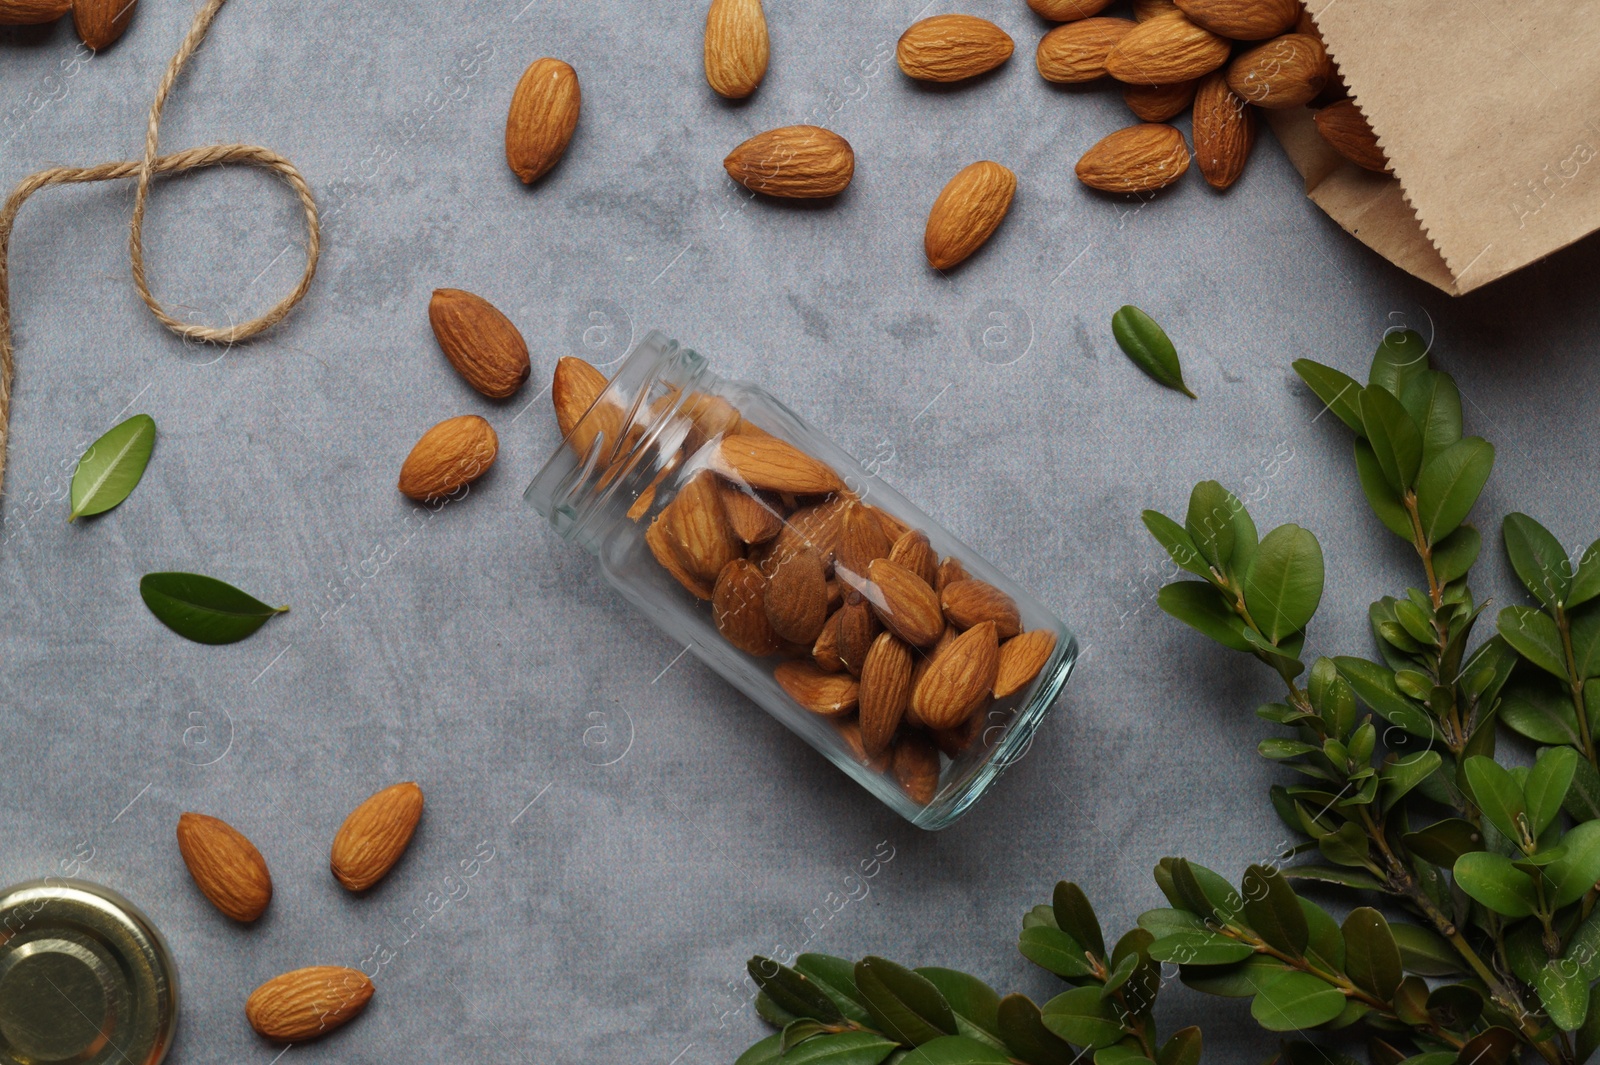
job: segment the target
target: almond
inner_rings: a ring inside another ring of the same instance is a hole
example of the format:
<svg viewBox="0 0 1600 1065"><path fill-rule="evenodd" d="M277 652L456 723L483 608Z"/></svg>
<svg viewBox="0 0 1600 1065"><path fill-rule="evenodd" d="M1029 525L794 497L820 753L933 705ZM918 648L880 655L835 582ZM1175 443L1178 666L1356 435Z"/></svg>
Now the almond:
<svg viewBox="0 0 1600 1065"><path fill-rule="evenodd" d="M808 710L824 716L841 716L855 710L858 701L859 685L852 676L825 672L809 661L792 661L780 664L774 671L774 679L795 701Z"/></svg>
<svg viewBox="0 0 1600 1065"><path fill-rule="evenodd" d="M1151 19L1139 23L1113 46L1105 61L1107 72L1120 81L1137 84L1166 85L1198 78L1223 66L1228 60L1231 50L1229 41L1196 25L1180 14Z"/></svg>
<svg viewBox="0 0 1600 1065"><path fill-rule="evenodd" d="M948 584L939 595L941 606L947 619L961 629L968 629L985 622L994 622L998 639L1009 639L1022 630L1017 606L1010 596L984 581L969 579Z"/></svg>
<svg viewBox="0 0 1600 1065"><path fill-rule="evenodd" d="M740 434L725 437L717 444L710 457L708 467L726 478L752 489L804 495L832 492L842 488L842 483L831 467L805 454L783 440L767 435Z"/></svg>
<svg viewBox="0 0 1600 1065"><path fill-rule="evenodd" d="M704 600L712 600L715 586L693 572L682 563L674 546L667 517L664 513L658 515L647 528L645 536L646 544L657 562L687 590L698 598Z"/></svg>
<svg viewBox="0 0 1600 1065"><path fill-rule="evenodd" d="M770 50L767 24L760 0L712 0L707 15L704 42L704 64L707 81L712 89L726 99L743 99L753 94L766 74Z"/></svg>
<svg viewBox="0 0 1600 1065"><path fill-rule="evenodd" d="M1030 685L1053 652L1057 641L1056 633L1046 630L1033 630L1016 636L1000 644L999 661L993 693L996 698L1003 699Z"/></svg>
<svg viewBox="0 0 1600 1065"><path fill-rule="evenodd" d="M720 634L736 648L757 657L772 655L778 651L781 641L769 621L766 606L767 579L753 563L745 559L735 559L726 564L715 583L712 596L713 619Z"/></svg>
<svg viewBox="0 0 1600 1065"><path fill-rule="evenodd" d="M845 587L838 578L830 578L827 582L828 604L830 612L837 610L842 605Z"/></svg>
<svg viewBox="0 0 1600 1065"><path fill-rule="evenodd" d="M798 125L775 129L756 135L738 146L724 160L725 168L732 179L752 191L780 198L824 198L837 195L850 184L854 168L854 153L846 140L831 131L811 125Z"/></svg>
<svg viewBox="0 0 1600 1065"><path fill-rule="evenodd" d="M34 25L52 22L66 14L72 8L72 0L0 0L0 25Z"/></svg>
<svg viewBox="0 0 1600 1065"><path fill-rule="evenodd" d="M1135 115L1146 122L1166 122L1183 113L1193 103L1199 81L1192 80L1170 85L1160 86L1127 84L1123 89L1123 101Z"/></svg>
<svg viewBox="0 0 1600 1065"><path fill-rule="evenodd" d="M909 526L889 512L879 507L868 504L866 509L877 518L891 544L910 530Z"/></svg>
<svg viewBox="0 0 1600 1065"><path fill-rule="evenodd" d="M1170 125L1140 124L1112 133L1093 146L1078 162L1075 169L1079 180L1089 187L1108 192L1133 193L1150 191L1164 187L1179 179L1187 170L1190 158L1182 133Z"/></svg>
<svg viewBox="0 0 1600 1065"><path fill-rule="evenodd" d="M947 624L938 641L926 648L918 649L913 668L912 685L914 689L931 662L961 633L954 625ZM916 715L914 707L908 707L907 719L910 723L921 726L926 724Z"/></svg>
<svg viewBox="0 0 1600 1065"><path fill-rule="evenodd" d="M976 709L988 700L997 674L999 654L995 627L992 622L984 622L957 636L929 665L913 690L912 703L920 719L933 729L950 729L967 720Z"/></svg>
<svg viewBox="0 0 1600 1065"><path fill-rule="evenodd" d="M870 583L862 590L885 627L913 646L923 647L935 643L944 631L945 623L939 604L939 597L927 583L909 569L885 559L878 559L868 565Z"/></svg>
<svg viewBox="0 0 1600 1065"><path fill-rule="evenodd" d="M825 623L811 650L811 656L814 663L825 672L835 673L844 671L844 664L839 654L838 637L839 633L838 620L839 609L835 609Z"/></svg>
<svg viewBox="0 0 1600 1065"><path fill-rule="evenodd" d="M760 492L752 493L728 481L719 481L719 492L729 523L737 537L746 544L762 544L777 536L784 526L784 519L775 496L771 493Z"/></svg>
<svg viewBox="0 0 1600 1065"><path fill-rule="evenodd" d="M192 812L181 814L176 829L177 841L185 864L201 893L223 914L237 921L252 922L262 914L271 900L273 889L270 873L259 851L244 835L218 818Z"/></svg>
<svg viewBox="0 0 1600 1065"><path fill-rule="evenodd" d="M939 751L928 738L916 733L909 733L901 737L894 749L891 764L892 773L909 798L918 805L925 806L932 801L938 790L940 770Z"/></svg>
<svg viewBox="0 0 1600 1065"><path fill-rule="evenodd" d="M1088 18L1096 15L1110 4L1111 0L1028 0L1028 6L1041 17L1058 22L1068 22Z"/></svg>
<svg viewBox="0 0 1600 1065"><path fill-rule="evenodd" d="M1346 99L1338 101L1315 112L1313 118L1318 130L1331 147L1346 159L1365 169L1384 174L1393 172L1372 128L1353 100Z"/></svg>
<svg viewBox="0 0 1600 1065"><path fill-rule="evenodd" d="M942 592L947 585L955 581L968 579L969 575L962 564L956 559L952 557L947 557L939 563L935 580L931 582L936 591Z"/></svg>
<svg viewBox="0 0 1600 1065"><path fill-rule="evenodd" d="M696 393L689 396L678 412L691 420L691 427L685 439L684 446L692 454L723 436L739 431L741 424L740 412L728 402L720 397Z"/></svg>
<svg viewBox="0 0 1600 1065"><path fill-rule="evenodd" d="M869 754L877 755L887 749L899 725L910 698L912 665L912 651L892 633L885 632L877 635L866 656L860 677L859 698L859 719L864 747Z"/></svg>
<svg viewBox="0 0 1600 1065"><path fill-rule="evenodd" d="M948 757L954 759L969 748L985 731L987 727L986 715L974 713L966 721L952 729L930 729L928 734L939 751Z"/></svg>
<svg viewBox="0 0 1600 1065"><path fill-rule="evenodd" d="M763 546L757 559L764 571L770 575L782 561L798 551L808 549L816 551L827 569L834 564L842 532L843 519L851 500L836 496L821 503L799 508L790 514L784 526L775 538Z"/></svg>
<svg viewBox="0 0 1600 1065"><path fill-rule="evenodd" d="M1291 30L1296 26L1302 12L1300 0L1175 0L1176 6L1193 22L1212 32L1234 40L1247 41L1268 39Z"/></svg>
<svg viewBox="0 0 1600 1065"><path fill-rule="evenodd" d="M70 0L75 29L85 45L98 52L108 47L121 37L131 21L137 5L137 0Z"/></svg>
<svg viewBox="0 0 1600 1065"><path fill-rule="evenodd" d="M1007 215L1016 189L1017 179L1012 171L993 161L979 161L962 169L946 184L930 210L925 229L924 248L929 265L938 270L948 270L968 258L992 236Z"/></svg>
<svg viewBox="0 0 1600 1065"><path fill-rule="evenodd" d="M828 616L826 579L822 562L814 551L806 550L795 554L777 566L767 585L765 607L772 629L781 639L809 647L814 644Z"/></svg>
<svg viewBox="0 0 1600 1065"><path fill-rule="evenodd" d="M842 666L853 675L860 676L863 670L866 656L880 629L878 618L865 597L859 592L852 591L847 595L844 603L834 615L833 623L836 630L835 647Z"/></svg>
<svg viewBox="0 0 1600 1065"><path fill-rule="evenodd" d="M528 350L524 339L513 323L491 303L472 293L456 289L435 289L429 307L429 319L439 346L459 374L477 391L492 398L506 398L519 389L531 372Z"/></svg>
<svg viewBox="0 0 1600 1065"><path fill-rule="evenodd" d="M365 891L384 877L404 854L422 815L424 803L423 792L415 782L404 782L385 788L365 800L348 815L336 834L331 848L330 865L334 876L344 887L353 892Z"/></svg>
<svg viewBox="0 0 1600 1065"><path fill-rule="evenodd" d="M1306 34L1285 34L1240 55L1227 68L1227 82L1232 91L1248 102L1267 109L1286 109L1302 106L1318 95L1331 77L1331 64L1320 40Z"/></svg>
<svg viewBox="0 0 1600 1065"><path fill-rule="evenodd" d="M558 361L552 381L552 398L559 429L564 439L569 438L583 417L606 390L608 380L599 370L580 358L566 355ZM581 453L587 450L585 446L577 449Z"/></svg>
<svg viewBox="0 0 1600 1065"><path fill-rule="evenodd" d="M322 1037L347 1023L363 1011L375 991L372 981L361 970L334 966L313 966L285 973L259 986L248 998L245 1009L250 1025L263 1037L282 1042L295 1043Z"/></svg>
<svg viewBox="0 0 1600 1065"><path fill-rule="evenodd" d="M836 557L837 566L848 573L844 580L855 588L866 582L867 569L872 560L888 557L892 544L875 515L863 504L852 502L845 507Z"/></svg>
<svg viewBox="0 0 1600 1065"><path fill-rule="evenodd" d="M1111 49L1137 24L1131 20L1111 17L1096 17L1067 23L1050 31L1041 39L1037 49L1036 62L1039 73L1046 81L1069 84L1087 83L1106 76L1106 59Z"/></svg>
<svg viewBox="0 0 1600 1065"><path fill-rule="evenodd" d="M724 514L716 480L709 472L702 471L692 477L657 517L665 520L663 531L670 546L683 567L708 586L715 582L728 562L743 555L743 547L735 535Z"/></svg>
<svg viewBox="0 0 1600 1065"><path fill-rule="evenodd" d="M528 66L515 89L508 114L506 130L506 158L511 169L526 184L531 184L547 173L559 162L567 148L579 119L581 94L576 73L568 63L552 58L540 58Z"/></svg>
<svg viewBox="0 0 1600 1065"><path fill-rule="evenodd" d="M1218 190L1230 187L1242 173L1256 138L1257 123L1254 110L1228 86L1226 76L1220 71L1207 76L1196 93L1192 123L1196 164L1207 183Z"/></svg>
<svg viewBox="0 0 1600 1065"><path fill-rule="evenodd" d="M890 765L890 757L883 755L873 756L868 754L863 743L860 727L856 720L852 719L838 723L837 727L843 744L856 761L881 772L887 770Z"/></svg>
<svg viewBox="0 0 1600 1065"><path fill-rule="evenodd" d="M497 455L498 439L493 427L484 419L475 415L464 415L441 422L429 429L415 445L403 463L397 486L401 493L419 502L427 502L447 496L480 478L492 465Z"/></svg>
<svg viewBox="0 0 1600 1065"><path fill-rule="evenodd" d="M969 15L945 14L921 20L907 29L899 40L896 51L898 64L904 73L915 79L945 83L959 81L988 72L1004 64L1013 55L1014 43L1009 35L989 21Z"/></svg>
<svg viewBox="0 0 1600 1065"><path fill-rule="evenodd" d="M937 558L926 535L917 530L908 530L894 542L887 556L890 560L914 573L931 587L936 580L938 571Z"/></svg>
<svg viewBox="0 0 1600 1065"><path fill-rule="evenodd" d="M1183 15L1173 0L1132 0L1133 13L1136 21L1145 22L1155 18L1170 15Z"/></svg>

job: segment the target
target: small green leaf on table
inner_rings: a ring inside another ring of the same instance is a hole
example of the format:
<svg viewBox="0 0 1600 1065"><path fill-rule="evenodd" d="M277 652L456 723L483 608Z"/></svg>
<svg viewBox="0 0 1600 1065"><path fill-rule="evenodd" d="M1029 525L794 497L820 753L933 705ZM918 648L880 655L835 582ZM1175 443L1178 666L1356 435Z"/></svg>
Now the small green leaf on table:
<svg viewBox="0 0 1600 1065"><path fill-rule="evenodd" d="M196 642L214 645L234 643L251 635L273 616L288 611L288 607L272 607L226 583L203 575L175 572L159 572L145 575L140 582L141 597L157 619L178 634Z"/></svg>
<svg viewBox="0 0 1600 1065"><path fill-rule="evenodd" d="M1176 349L1163 329L1146 313L1134 306L1123 306L1112 317L1112 329L1115 339L1126 355L1150 377L1166 387L1182 392L1191 398L1197 398L1185 383Z"/></svg>
<svg viewBox="0 0 1600 1065"><path fill-rule="evenodd" d="M137 414L114 427L96 440L79 460L71 483L69 520L102 513L120 504L138 484L147 465L156 435L156 424L147 414Z"/></svg>

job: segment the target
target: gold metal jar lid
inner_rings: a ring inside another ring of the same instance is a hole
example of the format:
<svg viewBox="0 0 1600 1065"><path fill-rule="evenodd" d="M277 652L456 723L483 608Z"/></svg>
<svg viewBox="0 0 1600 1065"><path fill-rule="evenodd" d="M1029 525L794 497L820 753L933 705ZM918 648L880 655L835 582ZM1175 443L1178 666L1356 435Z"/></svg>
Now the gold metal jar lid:
<svg viewBox="0 0 1600 1065"><path fill-rule="evenodd" d="M177 1008L176 971L163 939L143 913L115 892L85 881L50 879L16 885L0 893L0 1065L99 1065L116 1062L125 1065L156 1065L164 1059L172 1040Z"/></svg>

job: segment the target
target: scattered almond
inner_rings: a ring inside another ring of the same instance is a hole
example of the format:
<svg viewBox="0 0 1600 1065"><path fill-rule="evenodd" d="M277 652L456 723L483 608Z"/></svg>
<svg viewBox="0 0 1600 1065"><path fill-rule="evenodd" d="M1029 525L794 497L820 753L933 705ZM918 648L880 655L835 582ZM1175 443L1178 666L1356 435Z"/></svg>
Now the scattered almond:
<svg viewBox="0 0 1600 1065"><path fill-rule="evenodd" d="M725 168L732 179L755 192L782 198L823 198L837 195L850 184L854 168L854 153L846 140L831 131L811 125L797 125L771 130L751 138L734 149L724 160Z"/></svg>
<svg viewBox="0 0 1600 1065"><path fill-rule="evenodd" d="M1283 35L1238 56L1228 65L1227 82L1232 91L1249 103L1268 109L1286 109L1302 106L1318 95L1330 78L1332 70L1326 51L1318 38L1309 35L1292 33Z"/></svg>
<svg viewBox="0 0 1600 1065"><path fill-rule="evenodd" d="M121 37L130 23L137 6L137 0L70 0L75 28L83 43L97 52L108 47ZM0 1L0 9L5 5Z"/></svg>
<svg viewBox="0 0 1600 1065"><path fill-rule="evenodd" d="M73 0L0 0L0 25L34 25L52 22L60 18L71 10Z"/></svg>
<svg viewBox="0 0 1600 1065"><path fill-rule="evenodd" d="M1181 132L1169 125L1147 123L1126 128L1110 134L1088 150L1076 165L1076 173L1080 181L1092 188L1113 193L1133 193L1150 191L1164 187L1179 179L1188 169L1190 156Z"/></svg>
<svg viewBox="0 0 1600 1065"><path fill-rule="evenodd" d="M778 565L766 585L765 608L773 631L783 640L809 647L815 642L828 616L826 579L822 563L815 551L805 550L794 555Z"/></svg>
<svg viewBox="0 0 1600 1065"><path fill-rule="evenodd" d="M1111 0L1028 0L1028 6L1037 14L1052 21L1067 22L1088 18L1096 15L1110 4Z"/></svg>
<svg viewBox="0 0 1600 1065"><path fill-rule="evenodd" d="M729 479L754 489L801 495L838 491L844 486L831 467L807 455L788 443L773 436L741 434L725 437L717 444L708 461L709 468Z"/></svg>
<svg viewBox="0 0 1600 1065"><path fill-rule="evenodd" d="M257 1033L266 1038L281 1042L294 1043L322 1037L347 1023L363 1011L375 991L372 981L361 970L334 966L313 966L285 973L259 986L249 997L245 1007L248 1021Z"/></svg>
<svg viewBox="0 0 1600 1065"><path fill-rule="evenodd" d="M1318 130L1331 147L1346 159L1365 169L1379 173L1390 174L1392 170L1372 128L1353 100L1344 99L1315 111L1313 118Z"/></svg>
<svg viewBox="0 0 1600 1065"><path fill-rule="evenodd" d="M1056 634L1048 630L1033 630L1006 640L1000 647L998 668L993 693L997 699L1006 698L1030 685L1053 652L1057 641Z"/></svg>
<svg viewBox="0 0 1600 1065"><path fill-rule="evenodd" d="M884 632L877 636L867 653L860 677L859 698L859 717L863 743L869 754L877 754L888 749L911 697L912 651L892 633Z"/></svg>
<svg viewBox="0 0 1600 1065"><path fill-rule="evenodd" d="M492 398L506 398L518 390L531 372L528 350L522 335L508 318L488 301L472 293L456 289L435 289L429 307L429 319L437 341L454 368L477 391Z"/></svg>
<svg viewBox="0 0 1600 1065"><path fill-rule="evenodd" d="M506 158L511 169L526 184L531 184L552 169L564 154L578 122L581 102L581 94L576 73L568 63L552 58L541 58L530 64L519 81L511 101L506 128Z"/></svg>
<svg viewBox="0 0 1600 1065"><path fill-rule="evenodd" d="M1123 101L1135 115L1146 122L1166 122L1183 113L1193 103L1199 82L1192 80L1170 85L1125 85L1123 89Z"/></svg>
<svg viewBox="0 0 1600 1065"><path fill-rule="evenodd" d="M330 863L333 875L347 889L354 892L367 890L384 877L401 858L413 835L423 811L424 801L422 790L415 782L403 782L381 790L360 804L345 820L336 834L331 848Z"/></svg>
<svg viewBox="0 0 1600 1065"><path fill-rule="evenodd" d="M921 648L937 641L945 627L938 596L929 585L909 569L885 559L878 559L868 565L870 583L863 591L885 627L913 646Z"/></svg>
<svg viewBox="0 0 1600 1065"><path fill-rule="evenodd" d="M1221 36L1242 41L1265 40L1294 29L1303 11L1299 0L1175 0L1176 5L1191 21Z"/></svg>
<svg viewBox="0 0 1600 1065"><path fill-rule="evenodd" d="M898 42L896 53L899 65L904 73L915 79L946 83L967 79L990 71L1004 64L1014 52L1014 41L995 24L974 16L958 14L944 14L921 20L907 29Z"/></svg>
<svg viewBox="0 0 1600 1065"><path fill-rule="evenodd" d="M893 774L909 798L918 805L925 806L932 802L938 790L940 770L939 752L932 742L922 735L913 733L903 736L895 746L892 757L891 768Z"/></svg>
<svg viewBox="0 0 1600 1065"><path fill-rule="evenodd" d="M769 58L769 38L767 24L760 0L712 0L707 15L704 40L704 63L707 80L712 89L727 99L743 99L754 93L766 74Z"/></svg>
<svg viewBox="0 0 1600 1065"><path fill-rule="evenodd" d="M854 711L858 703L859 689L857 681L849 675L825 672L809 661L792 661L781 663L774 671L774 679L798 704L815 713L826 716L840 716Z"/></svg>
<svg viewBox="0 0 1600 1065"><path fill-rule="evenodd" d="M1047 81L1069 84L1087 83L1106 76L1106 59L1111 50L1136 24L1133 20L1111 17L1095 17L1067 23L1050 31L1041 39L1036 52L1036 62L1039 73Z"/></svg>
<svg viewBox="0 0 1600 1065"><path fill-rule="evenodd" d="M920 531L908 530L894 542L887 556L890 560L914 573L931 587L937 579L938 565L938 556L933 550L927 536Z"/></svg>
<svg viewBox="0 0 1600 1065"><path fill-rule="evenodd" d="M253 922L264 912L271 900L273 887L269 871L259 851L243 834L218 818L192 812L181 814L176 829L177 841L185 864L201 893L224 915L241 922Z"/></svg>
<svg viewBox="0 0 1600 1065"><path fill-rule="evenodd" d="M931 729L952 729L967 720L976 709L988 699L996 678L999 658L994 622L984 622L959 635L931 662L913 690L912 703L918 715Z"/></svg>
<svg viewBox="0 0 1600 1065"><path fill-rule="evenodd" d="M1017 179L1012 171L993 161L980 161L963 168L945 186L933 205L926 224L924 246L927 260L934 269L947 270L965 260L986 242L998 228L1008 212L1016 189Z"/></svg>
<svg viewBox="0 0 1600 1065"><path fill-rule="evenodd" d="M1203 79L1195 98L1192 123L1196 164L1207 183L1218 190L1230 187L1241 175L1255 141L1257 125L1255 113L1246 102L1229 88L1225 73L1217 71Z"/></svg>
<svg viewBox="0 0 1600 1065"><path fill-rule="evenodd" d="M1223 66L1228 60L1231 50L1230 42L1177 14L1140 22L1117 41L1105 58L1106 71L1117 80L1132 84L1166 85L1198 78Z"/></svg>
<svg viewBox="0 0 1600 1065"><path fill-rule="evenodd" d="M715 583L712 596L713 619L721 635L736 648L756 657L764 657L777 653L781 641L769 620L766 605L767 578L753 562L740 558L727 563Z"/></svg>
<svg viewBox="0 0 1600 1065"><path fill-rule="evenodd" d="M492 465L498 452L498 439L493 427L484 419L475 415L463 415L439 423L428 430L415 445L403 463L398 482L398 491L415 501L428 502L450 495L481 477Z"/></svg>
<svg viewBox="0 0 1600 1065"><path fill-rule="evenodd" d="M940 603L949 622L962 629L968 629L984 622L994 622L998 639L1009 639L1021 630L1019 610L1010 596L984 581L969 579L948 584L940 594Z"/></svg>

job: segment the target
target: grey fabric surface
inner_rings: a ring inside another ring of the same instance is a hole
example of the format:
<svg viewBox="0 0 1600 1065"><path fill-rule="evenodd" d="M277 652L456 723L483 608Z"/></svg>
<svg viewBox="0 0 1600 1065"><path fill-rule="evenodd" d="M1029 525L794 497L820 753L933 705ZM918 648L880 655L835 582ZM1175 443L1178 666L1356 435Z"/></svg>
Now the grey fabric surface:
<svg viewBox="0 0 1600 1065"><path fill-rule="evenodd" d="M750 103L720 103L700 76L702 6L596 2L299 5L233 0L178 88L162 131L167 149L234 139L270 145L301 167L325 209L326 254L309 300L269 337L229 352L183 345L135 300L125 262L131 184L47 191L25 207L12 247L18 375L0 538L0 880L77 870L141 902L169 937L183 975L183 1014L173 1061L270 1062L278 1052L245 1025L242 1000L262 979L303 964L383 965L368 1015L294 1061L726 1062L762 1033L739 977L750 953L808 949L959 967L1043 999L1057 987L1014 949L1021 914L1063 876L1081 881L1115 932L1159 899L1148 870L1163 854L1184 853L1233 877L1284 837L1264 798L1275 771L1253 754L1270 678L1156 611L1163 556L1138 523L1145 506L1179 513L1193 481L1215 476L1247 496L1261 525L1298 521L1322 537L1328 590L1310 641L1316 651L1366 651L1365 604L1416 579L1405 552L1366 511L1350 468L1348 435L1292 377L1290 360L1309 355L1361 375L1384 327L1415 325L1463 386L1469 427L1497 443L1500 462L1477 514L1487 531L1510 509L1532 510L1571 548L1600 534L1588 399L1597 384L1594 242L1455 302L1382 263L1318 213L1270 138L1227 196L1191 178L1145 205L1091 195L1070 173L1085 147L1129 119L1114 91L1059 91L1036 78L1031 51L1044 26L1017 0L972 0L1018 39L1018 55L998 74L953 90L912 85L893 67L892 44L921 3L822 5L772 0L773 70ZM1030 754L954 829L928 836L897 820L634 613L520 501L521 491L558 439L542 386L561 354L609 362L658 327L783 398L1063 614L1088 651ZM151 92L193 14L192 4L145 0L125 40L84 63L69 24L0 33L0 177L137 155ZM160 181L146 223L153 288L171 306L213 323L258 314L294 282L303 249L297 203L254 170ZM748 199L722 173L721 157L755 131L806 120L837 129L858 152L856 182L836 203L798 207ZM510 314L534 349L534 381L503 405L478 398L447 366L429 334L425 305L439 285L476 290ZM535 189L517 183L501 156L505 107L521 69L542 54L573 62L584 90L583 118L565 162ZM221 815L252 837L272 866L278 894L257 927L234 927L192 889L172 836L182 810ZM162 568L206 572L294 610L246 642L222 649L189 644L161 627L138 601L138 576ZM428 813L405 861L368 898L349 897L327 873L327 846L344 813L373 789L406 778L423 784ZM987 249L945 277L921 259L924 213L948 175L979 157L1005 162L1021 179L1013 213ZM395 493L398 465L423 428L461 412L486 415L501 434L500 462L468 498L433 515ZM154 416L161 434L143 484L118 511L69 526L63 495L82 446L135 410ZM1126 301L1152 312L1179 344L1197 403L1155 386L1125 361L1109 338L1110 313ZM1165 1028L1204 1020L1212 1061L1264 1058L1246 1008L1174 989L1160 1010ZM1479 594L1518 601L1496 547L1479 569Z"/></svg>

